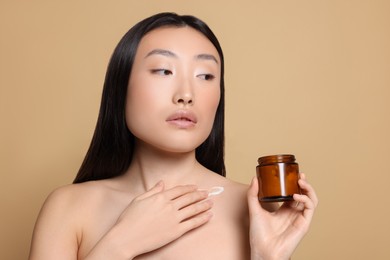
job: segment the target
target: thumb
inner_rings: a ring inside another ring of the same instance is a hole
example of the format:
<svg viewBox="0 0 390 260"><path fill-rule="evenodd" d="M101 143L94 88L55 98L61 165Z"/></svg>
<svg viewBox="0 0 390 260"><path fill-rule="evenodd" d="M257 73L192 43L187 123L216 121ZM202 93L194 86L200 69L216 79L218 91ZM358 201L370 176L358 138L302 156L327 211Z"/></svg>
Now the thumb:
<svg viewBox="0 0 390 260"><path fill-rule="evenodd" d="M261 214L261 210L262 210L260 203L259 204L258 193L259 188L258 185L258 181L256 177L253 177L247 193L247 198L249 211L250 215L256 215Z"/></svg>
<svg viewBox="0 0 390 260"><path fill-rule="evenodd" d="M154 185L156 186L154 186L146 192L137 197L137 199L141 200L154 195L164 190L164 184L162 180L161 180Z"/></svg>

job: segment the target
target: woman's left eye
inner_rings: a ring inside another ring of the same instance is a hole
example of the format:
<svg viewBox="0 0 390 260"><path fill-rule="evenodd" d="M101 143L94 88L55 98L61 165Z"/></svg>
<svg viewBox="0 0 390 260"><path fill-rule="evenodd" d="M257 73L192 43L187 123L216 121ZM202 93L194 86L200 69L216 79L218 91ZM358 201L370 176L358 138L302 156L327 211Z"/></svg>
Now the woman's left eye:
<svg viewBox="0 0 390 260"><path fill-rule="evenodd" d="M167 69L155 69L151 70L152 74L156 74L166 76L174 74L172 73L173 72Z"/></svg>
<svg viewBox="0 0 390 260"><path fill-rule="evenodd" d="M209 81L213 80L215 77L214 75L210 74L201 74L199 75L198 76L198 77L204 80Z"/></svg>

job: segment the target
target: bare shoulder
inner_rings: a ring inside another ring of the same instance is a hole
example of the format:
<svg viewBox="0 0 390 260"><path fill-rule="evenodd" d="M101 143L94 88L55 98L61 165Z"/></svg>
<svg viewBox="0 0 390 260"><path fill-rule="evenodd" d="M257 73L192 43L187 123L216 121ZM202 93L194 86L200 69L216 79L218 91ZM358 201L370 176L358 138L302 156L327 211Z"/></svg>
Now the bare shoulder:
<svg viewBox="0 0 390 260"><path fill-rule="evenodd" d="M206 239L210 242L203 259L249 259L248 253L250 252L249 243L249 215L247 197L248 185L240 183L218 175L214 174L214 176L209 176L208 180L209 184L209 188L216 187L224 188L222 192L211 197L214 203L212 210L214 216L204 229L204 237L198 239L201 241ZM210 239L211 236L217 238L215 241ZM221 230L223 230L223 235L221 235Z"/></svg>
<svg viewBox="0 0 390 260"><path fill-rule="evenodd" d="M244 184L225 178L223 185L224 190L223 195L224 199L223 202L225 206L229 208L237 214L236 216L238 217L247 216L248 213L247 198L248 185Z"/></svg>
<svg viewBox="0 0 390 260"><path fill-rule="evenodd" d="M230 189L232 193L239 196L244 196L245 198L249 187L247 184L240 183L229 179L228 178L224 178L226 179L226 187Z"/></svg>
<svg viewBox="0 0 390 260"><path fill-rule="evenodd" d="M237 182L225 177L213 173L212 175L207 177L207 183L208 189L212 189L218 187L222 192L218 195L212 197L216 202L216 206L219 205L221 209L225 214L229 214L229 216L244 217L248 216L247 195L248 185Z"/></svg>
<svg viewBox="0 0 390 260"><path fill-rule="evenodd" d="M90 183L86 182L81 184L71 184L67 185L57 188L49 194L44 203L38 217L37 224L38 228L41 222L45 222L45 225L49 224L43 220L50 220L52 222L60 221L63 223L69 221L75 221L81 210L86 207L91 200L95 200L97 195L103 191L100 184L94 183ZM67 218L67 216L72 216L72 218ZM77 212L78 214L73 214Z"/></svg>
<svg viewBox="0 0 390 260"><path fill-rule="evenodd" d="M104 193L104 187L101 183L97 182L86 182L79 184L71 184L60 187L56 189L50 193L45 201L43 206L42 211L49 210L61 211L63 213L67 212L72 213L75 209L77 212L80 208L78 207L84 207L92 200L96 200L98 195Z"/></svg>
<svg viewBox="0 0 390 260"><path fill-rule="evenodd" d="M219 187L223 188L223 192L228 196L232 198L243 199L241 198L246 198L246 196L249 186L246 184L240 183L214 173L213 172L211 177L210 175L207 181L208 182L207 186Z"/></svg>
<svg viewBox="0 0 390 260"><path fill-rule="evenodd" d="M102 185L97 183L84 183L82 184L71 184L56 189L49 194L42 207L35 225L32 242L30 255L30 259L63 259L57 257L61 256L64 259L77 259L78 246L81 240L82 234L82 225L81 220L84 212L87 212L88 208L92 201L96 199L97 195L103 193Z"/></svg>
<svg viewBox="0 0 390 260"><path fill-rule="evenodd" d="M76 184L71 184L60 187L50 193L45 201L38 218L38 225L41 218L50 219L53 221L60 221L65 225L64 221L70 227L74 227L78 233L81 229L87 216L103 204L112 198L115 193L111 187L107 183L110 181L103 180L99 181L92 181Z"/></svg>

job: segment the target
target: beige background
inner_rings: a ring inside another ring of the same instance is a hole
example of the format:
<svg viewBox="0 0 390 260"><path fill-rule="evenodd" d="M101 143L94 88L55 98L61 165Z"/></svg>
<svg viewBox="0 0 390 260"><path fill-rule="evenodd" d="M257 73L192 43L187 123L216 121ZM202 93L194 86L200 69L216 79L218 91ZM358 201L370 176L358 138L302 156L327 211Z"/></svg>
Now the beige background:
<svg viewBox="0 0 390 260"><path fill-rule="evenodd" d="M0 168L1 174L0 205L0 259L26 259L33 227L38 212L45 198L51 190L72 181L89 144L97 116L106 65L114 47L124 33L137 21L159 11L173 11L183 14L193 14L205 20L219 37L226 56L226 157L229 177L247 184L255 173L257 156L278 153L295 153L301 167L317 190L320 202L311 230L294 255L294 259L390 259L388 234L390 230L388 203L390 140L390 2L369 0L299 1L288 0L266 1L180 1L12 1L0 0Z"/></svg>

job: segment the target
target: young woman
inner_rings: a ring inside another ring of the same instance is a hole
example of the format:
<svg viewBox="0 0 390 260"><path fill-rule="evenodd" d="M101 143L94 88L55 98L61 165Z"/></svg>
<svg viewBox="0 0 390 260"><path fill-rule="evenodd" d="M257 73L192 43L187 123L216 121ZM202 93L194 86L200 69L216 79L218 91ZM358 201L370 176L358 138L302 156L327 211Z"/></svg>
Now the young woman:
<svg viewBox="0 0 390 260"><path fill-rule="evenodd" d="M148 18L135 25L120 41L113 54L107 71L98 121L89 150L73 184L55 190L47 199L39 215L34 232L30 255L30 260L61 259L233 259L288 259L308 230L317 201L315 192L302 175L299 184L304 194L294 194L295 203L287 203L272 213L262 208L257 198L258 184L255 177L250 186L236 183L226 178L223 155L224 141L224 63L222 51L217 39L205 23L192 16L181 16L171 13L161 13Z"/></svg>

